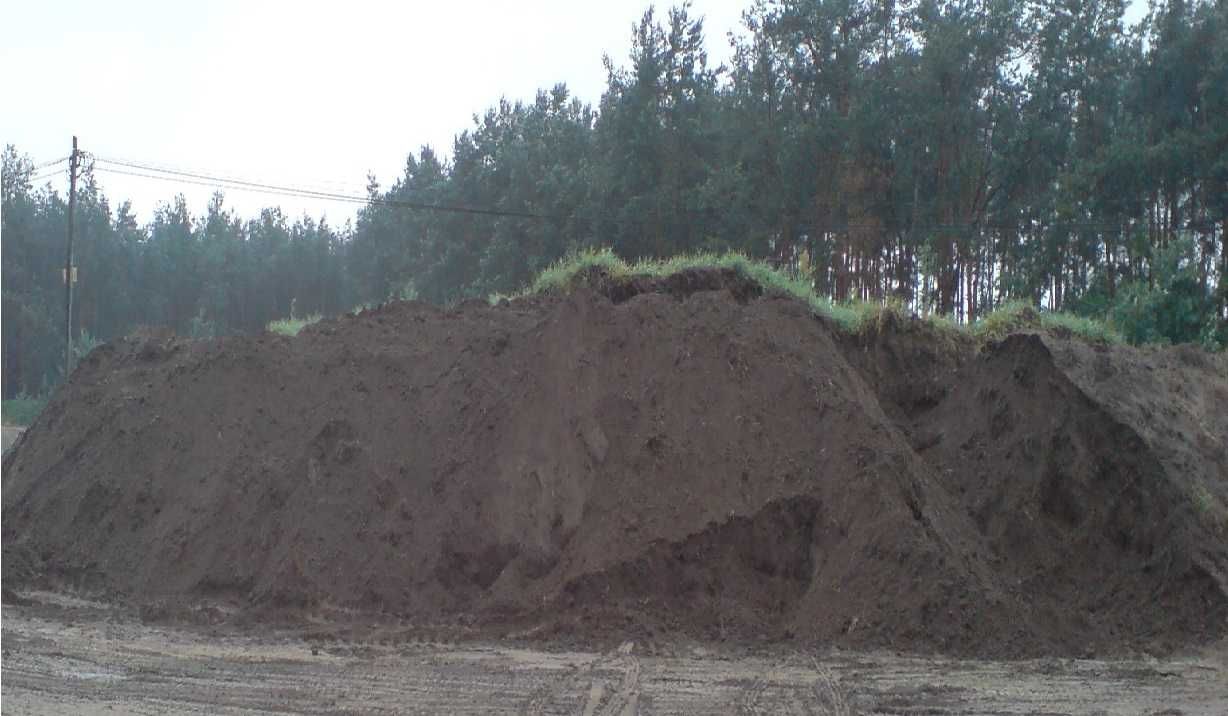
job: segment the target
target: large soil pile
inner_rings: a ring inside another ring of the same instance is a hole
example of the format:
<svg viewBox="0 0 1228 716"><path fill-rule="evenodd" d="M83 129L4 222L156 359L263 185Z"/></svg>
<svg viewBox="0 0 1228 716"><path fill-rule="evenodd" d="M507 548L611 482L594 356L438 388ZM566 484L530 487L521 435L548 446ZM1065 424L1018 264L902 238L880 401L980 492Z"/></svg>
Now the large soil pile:
<svg viewBox="0 0 1228 716"><path fill-rule="evenodd" d="M791 300L767 297L732 273L691 272L656 282L594 282L596 288L491 307L474 302L448 310L404 302L314 325L294 339L272 336L196 342L150 337L129 339L94 351L4 462L3 521L5 587L38 584L95 588L135 602L177 599L223 601L263 613L338 607L428 621L461 621L482 632L601 638L650 633L744 640L770 639L1001 655L1171 648L1224 634L1227 621L1228 363L1197 351L1095 347L1055 336L1017 335L980 349L917 325L884 324L859 339L845 336Z"/></svg>

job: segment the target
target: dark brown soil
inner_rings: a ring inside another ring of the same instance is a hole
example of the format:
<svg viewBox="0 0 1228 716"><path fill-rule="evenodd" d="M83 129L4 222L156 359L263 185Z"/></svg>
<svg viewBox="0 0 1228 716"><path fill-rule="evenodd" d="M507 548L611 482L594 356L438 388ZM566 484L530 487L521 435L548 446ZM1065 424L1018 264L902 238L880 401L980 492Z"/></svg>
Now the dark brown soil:
<svg viewBox="0 0 1228 716"><path fill-rule="evenodd" d="M615 641L626 635L814 643L1002 656L1172 649L1225 634L1228 617L1228 367L1224 358L1189 349L1150 350L1097 346L1050 335L1020 334L982 348L911 322L848 338L793 301L768 296L731 273L691 272L662 281L595 281L565 296L529 298L493 307L473 301L449 310L403 302L309 327L295 339L273 336L194 342L161 337L133 338L95 350L3 463L4 587L32 585L94 589L140 605L189 600L235 605L257 618L338 608L423 622L454 621L479 634Z"/></svg>

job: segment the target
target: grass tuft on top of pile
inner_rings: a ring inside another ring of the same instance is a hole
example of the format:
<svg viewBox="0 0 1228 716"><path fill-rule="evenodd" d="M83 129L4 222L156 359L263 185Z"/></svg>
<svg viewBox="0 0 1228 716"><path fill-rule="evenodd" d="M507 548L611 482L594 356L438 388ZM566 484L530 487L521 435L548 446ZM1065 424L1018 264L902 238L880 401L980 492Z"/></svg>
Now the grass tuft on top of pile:
<svg viewBox="0 0 1228 716"><path fill-rule="evenodd" d="M291 337L295 336L305 327L321 320L322 314L314 314L301 318L288 318L276 320L269 322L266 327L267 331L271 333L275 333Z"/></svg>
<svg viewBox="0 0 1228 716"><path fill-rule="evenodd" d="M791 297L807 305L816 314L831 319L849 333L858 334L891 321L901 324L912 315L899 301L836 303L816 293L809 282L795 278L766 263L736 252L720 253L706 252L682 255L664 259L648 259L629 264L608 248L584 250L564 257L547 268L524 291L512 296L497 294L490 297L491 304L527 295L566 293L584 281L591 270L597 269L613 279L629 279L635 277L660 278L691 269L730 269L761 286L765 293ZM949 317L933 315L925 318L926 324L939 333L970 334L982 340L998 340L1014 332L1039 329L1073 334L1094 342L1120 343L1124 340L1112 327L1092 319L1066 314L1041 311L1026 301L1013 301L1002 306L970 326L962 326Z"/></svg>
<svg viewBox="0 0 1228 716"><path fill-rule="evenodd" d="M1038 329L1056 332L1067 332L1093 342L1112 343L1124 343L1123 337L1110 326L1096 320L1064 313L1041 311L1027 301L1018 300L1008 302L971 325L972 334L984 340L999 340L1012 333Z"/></svg>
<svg viewBox="0 0 1228 716"><path fill-rule="evenodd" d="M635 277L660 278L692 269L730 269L760 286L765 292L792 297L806 304L816 313L835 320L848 330L856 331L864 311L854 307L834 304L828 299L818 296L807 282L796 279L762 261L757 261L739 253L717 253L707 252L683 255L658 260L646 259L629 264L608 248L585 250L565 257L544 270L527 289L516 296L496 295L491 297L491 302L527 295L564 293L575 288L592 270L597 269L613 279L629 279Z"/></svg>
<svg viewBox="0 0 1228 716"><path fill-rule="evenodd" d="M574 289L583 275L596 268L614 278L625 278L630 276L629 266L609 248L595 249L591 249L567 256L552 264L541 272L526 291L522 294L540 294L563 293Z"/></svg>

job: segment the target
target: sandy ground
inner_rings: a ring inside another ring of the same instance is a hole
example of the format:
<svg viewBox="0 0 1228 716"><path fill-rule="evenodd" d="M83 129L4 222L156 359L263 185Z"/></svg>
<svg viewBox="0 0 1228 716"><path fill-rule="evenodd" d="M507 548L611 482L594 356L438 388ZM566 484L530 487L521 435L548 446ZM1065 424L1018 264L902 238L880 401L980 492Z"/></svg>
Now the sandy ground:
<svg viewBox="0 0 1228 716"><path fill-rule="evenodd" d="M1115 661L1053 659L1010 662L949 660L882 653L805 653L783 650L749 656L690 646L648 647L627 642L609 652L541 651L491 644L390 643L310 643L289 632L248 634L146 625L108 605L59 595L30 592L21 606L3 606L3 714L342 713L686 714L697 713L777 714L924 713L1228 714L1228 646L1180 658Z"/></svg>

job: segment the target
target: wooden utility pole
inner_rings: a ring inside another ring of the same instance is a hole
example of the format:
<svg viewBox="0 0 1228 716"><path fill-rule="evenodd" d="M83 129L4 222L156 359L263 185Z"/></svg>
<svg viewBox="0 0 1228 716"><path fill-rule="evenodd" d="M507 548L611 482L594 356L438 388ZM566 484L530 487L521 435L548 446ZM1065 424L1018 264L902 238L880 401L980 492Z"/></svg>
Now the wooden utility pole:
<svg viewBox="0 0 1228 716"><path fill-rule="evenodd" d="M70 175L70 185L67 220L67 245L64 278L66 290L65 319L66 342L65 347L65 367L64 380L67 381L72 369L72 298L74 274L73 269L73 248L75 192L79 161L78 140L75 134L72 139L72 150L69 161Z"/></svg>

